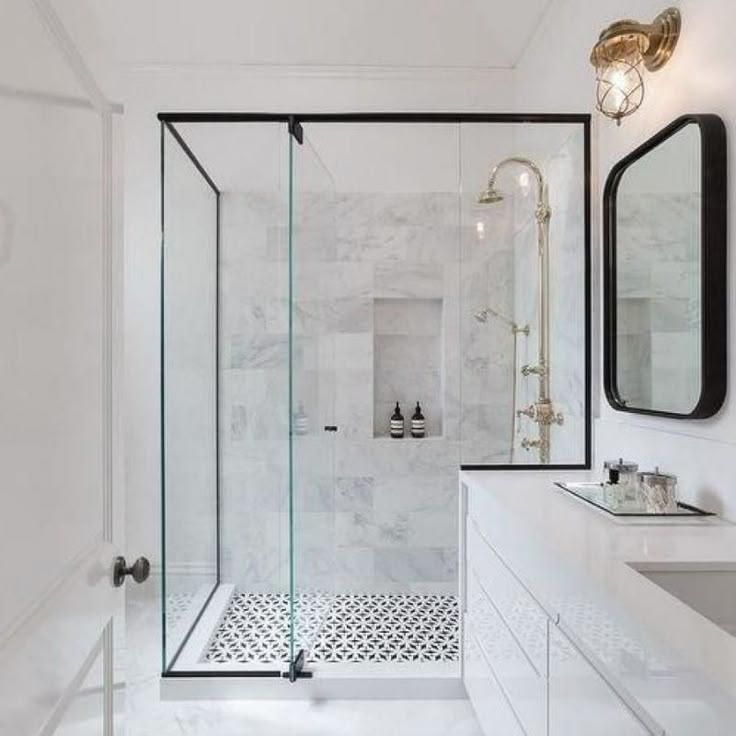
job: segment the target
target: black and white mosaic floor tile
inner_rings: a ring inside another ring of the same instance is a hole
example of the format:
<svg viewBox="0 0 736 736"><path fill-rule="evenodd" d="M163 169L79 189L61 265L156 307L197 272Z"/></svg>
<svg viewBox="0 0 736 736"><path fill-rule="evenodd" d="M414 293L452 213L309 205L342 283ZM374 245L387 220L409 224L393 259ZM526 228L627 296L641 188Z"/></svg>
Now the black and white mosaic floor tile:
<svg viewBox="0 0 736 736"><path fill-rule="evenodd" d="M312 593L299 595L295 603L297 641L308 650L308 661L341 663L364 662L434 662L457 661L459 654L459 640L458 605L456 597L443 595L357 594L330 595ZM218 629L213 637L205 656L207 661L222 663L283 663L288 660L289 644L289 597L285 594L261 593L235 593Z"/></svg>
<svg viewBox="0 0 736 736"><path fill-rule="evenodd" d="M190 593L174 593L167 595L165 605L167 631L172 631L183 618L189 613L194 601L194 595Z"/></svg>

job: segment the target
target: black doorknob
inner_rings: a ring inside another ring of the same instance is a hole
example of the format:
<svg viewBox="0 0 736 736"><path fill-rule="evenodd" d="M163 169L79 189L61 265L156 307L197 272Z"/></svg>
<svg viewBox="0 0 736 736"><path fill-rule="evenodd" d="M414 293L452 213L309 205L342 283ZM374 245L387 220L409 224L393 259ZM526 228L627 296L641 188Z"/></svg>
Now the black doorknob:
<svg viewBox="0 0 736 736"><path fill-rule="evenodd" d="M119 587L124 584L126 576L131 576L136 583L141 583L148 579L150 572L150 563L148 559L144 557L140 557L134 562L132 566L128 567L124 557L119 556L114 560L113 573L113 583L115 587Z"/></svg>

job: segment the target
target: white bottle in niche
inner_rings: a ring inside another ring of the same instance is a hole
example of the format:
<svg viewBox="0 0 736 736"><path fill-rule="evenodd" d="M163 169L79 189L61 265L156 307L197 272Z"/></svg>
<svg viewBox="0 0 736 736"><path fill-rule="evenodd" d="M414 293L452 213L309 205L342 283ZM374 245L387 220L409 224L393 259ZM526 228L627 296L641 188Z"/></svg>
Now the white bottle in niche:
<svg viewBox="0 0 736 736"><path fill-rule="evenodd" d="M425 418L422 412L419 402L417 402L414 414L413 413L411 424L411 435L415 438L421 438L425 437L426 431L426 425Z"/></svg>
<svg viewBox="0 0 736 736"><path fill-rule="evenodd" d="M294 433L297 435L308 435L308 418L302 403L300 401L297 412L294 415Z"/></svg>
<svg viewBox="0 0 736 736"><path fill-rule="evenodd" d="M397 400L395 409L391 417L390 424L390 436L393 438L404 438L404 418L401 412L399 403Z"/></svg>

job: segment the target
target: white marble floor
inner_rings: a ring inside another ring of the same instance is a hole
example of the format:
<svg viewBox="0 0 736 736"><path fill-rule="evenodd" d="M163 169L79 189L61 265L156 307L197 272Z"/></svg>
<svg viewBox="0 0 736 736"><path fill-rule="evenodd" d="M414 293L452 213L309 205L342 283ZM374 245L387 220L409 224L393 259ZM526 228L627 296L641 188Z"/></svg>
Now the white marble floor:
<svg viewBox="0 0 736 736"><path fill-rule="evenodd" d="M128 718L127 736L374 736L385 734L401 734L405 736L482 736L468 701L341 701L317 702L293 701L183 701L158 703Z"/></svg>
<svg viewBox="0 0 736 736"><path fill-rule="evenodd" d="M293 700L283 701L236 701L230 700L162 701L159 697L159 609L151 585L145 597L128 596L126 637L127 700L124 719L126 736L373 736L393 734L408 736L482 736L468 700L318 701Z"/></svg>

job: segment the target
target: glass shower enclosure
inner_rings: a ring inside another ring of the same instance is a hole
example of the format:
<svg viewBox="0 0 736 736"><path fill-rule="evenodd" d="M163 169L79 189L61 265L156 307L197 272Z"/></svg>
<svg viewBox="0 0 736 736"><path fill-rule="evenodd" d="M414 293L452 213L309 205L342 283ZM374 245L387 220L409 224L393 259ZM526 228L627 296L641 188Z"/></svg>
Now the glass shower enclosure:
<svg viewBox="0 0 736 736"><path fill-rule="evenodd" d="M459 579L457 555L457 470L467 468L585 467L590 460L589 263L589 116L579 115L287 115L167 113L161 119L162 672L166 675L224 674L292 680L348 673L459 676ZM534 181L528 168L513 162L522 156L540 167L550 210L547 297L542 293ZM388 423L398 401L404 417L404 438L391 439ZM512 158L493 182L493 197L486 192L494 165ZM411 433L417 405L421 407L424 431ZM552 420L544 429L538 418L548 410Z"/></svg>

